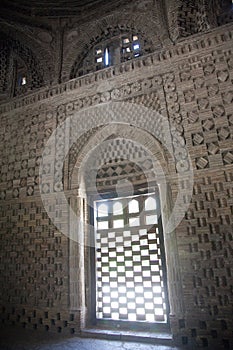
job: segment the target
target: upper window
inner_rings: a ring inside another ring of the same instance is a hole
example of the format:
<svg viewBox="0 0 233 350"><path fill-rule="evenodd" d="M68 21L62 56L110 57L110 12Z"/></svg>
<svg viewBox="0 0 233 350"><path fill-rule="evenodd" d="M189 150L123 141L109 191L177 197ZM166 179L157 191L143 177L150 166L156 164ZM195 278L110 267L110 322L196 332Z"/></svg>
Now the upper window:
<svg viewBox="0 0 233 350"><path fill-rule="evenodd" d="M141 47L138 36L136 35L132 35L134 36L127 36L122 38L121 59L121 61L125 61L139 56L141 55Z"/></svg>
<svg viewBox="0 0 233 350"><path fill-rule="evenodd" d="M28 72L26 67L24 63L21 59L18 58L15 62L15 75L16 73L15 89L14 94L17 95L26 92L28 87Z"/></svg>
<svg viewBox="0 0 233 350"><path fill-rule="evenodd" d="M119 37L108 40L99 45L95 46L94 51L94 62L96 70L97 70L116 64L138 57L142 54L141 46L138 35L124 35Z"/></svg>
<svg viewBox="0 0 233 350"><path fill-rule="evenodd" d="M27 79L26 75L19 75L18 80L18 84L19 86L23 86L27 84Z"/></svg>
<svg viewBox="0 0 233 350"><path fill-rule="evenodd" d="M111 66L116 65L129 60L136 58L150 51L149 47L139 34L126 33L122 33L115 36L106 39L95 45L92 50L90 50L85 59L80 64L76 71L75 76L81 76L89 73L95 71Z"/></svg>
<svg viewBox="0 0 233 350"><path fill-rule="evenodd" d="M132 59L141 55L142 54L141 45L139 39L137 35L124 35L119 38L110 40L102 44L95 47L95 60L96 70L100 69L111 66L111 65L126 61Z"/></svg>
<svg viewBox="0 0 233 350"><path fill-rule="evenodd" d="M108 46L104 47L100 46L96 48L95 49L95 60L96 70L106 67L108 67L110 64L111 66L110 55L110 51Z"/></svg>

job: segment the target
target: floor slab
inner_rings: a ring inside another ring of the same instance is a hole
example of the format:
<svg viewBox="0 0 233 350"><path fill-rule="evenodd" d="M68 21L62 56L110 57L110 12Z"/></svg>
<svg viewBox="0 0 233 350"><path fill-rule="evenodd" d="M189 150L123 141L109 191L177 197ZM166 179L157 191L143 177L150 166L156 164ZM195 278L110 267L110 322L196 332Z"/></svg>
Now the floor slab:
<svg viewBox="0 0 233 350"><path fill-rule="evenodd" d="M176 347L140 343L121 341L104 340L100 339L86 338L80 338L76 336L64 336L60 334L56 334L51 332L43 332L12 327L13 328L4 328L0 329L0 350L172 350L180 350Z"/></svg>

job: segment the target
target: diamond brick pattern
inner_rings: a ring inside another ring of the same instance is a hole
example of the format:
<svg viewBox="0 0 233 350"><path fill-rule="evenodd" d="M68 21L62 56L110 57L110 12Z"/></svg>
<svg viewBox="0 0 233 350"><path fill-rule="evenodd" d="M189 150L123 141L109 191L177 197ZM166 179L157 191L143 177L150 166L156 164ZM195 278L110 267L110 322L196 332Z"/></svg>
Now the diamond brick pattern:
<svg viewBox="0 0 233 350"><path fill-rule="evenodd" d="M193 144L194 146L196 145L200 145L204 143L204 138L202 133L197 133L192 135Z"/></svg>
<svg viewBox="0 0 233 350"><path fill-rule="evenodd" d="M104 147L101 147L100 154L102 155L97 158L96 165L99 166L104 163L109 163L110 160L114 160L116 161L121 159L122 158L126 157L131 160L134 161L138 159L142 159L143 157L147 157L148 155L145 149L141 146L130 141L123 139L124 140L116 139L111 139Z"/></svg>
<svg viewBox="0 0 233 350"><path fill-rule="evenodd" d="M215 68L214 64L210 63L205 66L204 67L204 72L206 76L208 76L214 73L215 69Z"/></svg>
<svg viewBox="0 0 233 350"><path fill-rule="evenodd" d="M204 77L198 77L194 79L195 88L197 89L202 88L203 88L205 84L205 80Z"/></svg>
<svg viewBox="0 0 233 350"><path fill-rule="evenodd" d="M208 131L213 130L215 125L213 119L209 118L203 121L202 122L203 131Z"/></svg>
<svg viewBox="0 0 233 350"><path fill-rule="evenodd" d="M86 303L85 294L92 289L89 284L88 255L59 231L67 222L68 213L57 196L55 200L50 199L64 190L75 211L88 223L88 207L78 182L80 169L77 160L84 159L87 142L95 142L109 121L104 112L99 127L92 128L94 124L88 113L84 121L88 130L79 140L74 138L81 124L71 121L70 127L56 135L56 151L48 149L51 161L43 165L43 171L39 179L39 169L45 144L58 125L84 108L88 112L92 107L110 103L115 118L117 102L123 101L141 108L158 112L156 117L148 121L142 113L137 115L129 108L126 114L131 125L143 130L147 127L153 133L159 148L171 136L171 149L164 149L162 162L164 175L160 182L161 192L167 214L179 198L178 193L190 207L174 233L164 233L164 244L171 253L167 255L167 276L170 296L171 316L167 316L165 289L162 257L158 251L162 242L156 226L149 240L139 233L138 226L129 226L130 238L122 233L128 231L116 226L113 237L102 230L98 234L99 250L114 243L105 256L100 252L97 272L115 283L112 271L127 282L130 277L134 290L137 283L136 277L142 278L141 286L148 277L157 279L162 291L159 296L162 307L157 309L153 288L145 295L139 295L133 300L122 290L118 300L114 300L117 290L111 290L106 299L99 289L99 317L109 317L101 308L110 306L110 317L158 323L169 323L175 342L186 347L217 349L233 349L232 333L233 325L231 309L232 301L233 252L232 219L233 191L232 108L233 96L232 3L216 1L213 8L213 1L169 1L158 9L159 2L141 2L139 6L129 3L122 12L119 4L106 3L107 11L98 9L95 17L89 8L86 18L84 5L81 22L70 12L67 18L63 12L64 36L60 35L59 21L52 21L50 16L31 16L23 26L27 16L26 10L20 21L15 22L16 15L11 15L11 25L2 18L2 31L0 50L0 111L1 117L0 140L0 244L1 324L15 324L30 329L50 330L64 334L78 332L86 320L81 311ZM110 147L103 148L100 158L96 158L98 171L97 188L114 189L119 179L127 179L137 187L149 178L157 180L151 168L151 156L139 146L131 145L130 138L128 143L116 142ZM73 70L83 63L93 52L96 41L108 42L114 31L128 33L139 31L144 43L151 47L143 47L144 55L76 78L79 73ZM191 180L184 177L178 187L176 174L189 169L193 166L194 186L191 198L187 198L181 191L191 185ZM19 67L26 69L28 85L24 87L15 87ZM48 212L56 217L56 226L52 223L41 202L39 184L43 177L42 192L49 208ZM127 266L110 255L112 247L132 265ZM87 283L81 287L75 277L84 268ZM72 147L63 165L62 159L69 136ZM140 266L126 255L131 254L140 258ZM152 304L159 314L152 313L147 304ZM109 268L112 257L115 265L114 271ZM157 258L150 262L148 251ZM72 176L75 171L79 174L75 180ZM103 133L98 142L106 140ZM153 150L155 157L158 150L156 145ZM164 190L164 178L169 192ZM165 129L163 119L169 121ZM84 266L79 266L79 260L84 261ZM40 11L47 13L46 5ZM52 27L51 34L44 34ZM82 199L76 199L80 191ZM128 152L130 163L125 156ZM143 308L139 301L143 298ZM216 26L228 23L225 27ZM167 16L161 15L166 10Z"/></svg>
<svg viewBox="0 0 233 350"><path fill-rule="evenodd" d="M223 158L224 164L233 164L233 151L227 151L229 152L224 152L223 154Z"/></svg>
<svg viewBox="0 0 233 350"><path fill-rule="evenodd" d="M217 75L219 82L224 82L228 80L229 76L229 74L227 70L222 70L224 71L219 71L218 70Z"/></svg>
<svg viewBox="0 0 233 350"><path fill-rule="evenodd" d="M218 129L217 128L218 138L220 140L226 140L226 139L230 138L230 131L228 127L223 127Z"/></svg>
<svg viewBox="0 0 233 350"><path fill-rule="evenodd" d="M210 97L213 97L217 95L219 91L219 86L216 84L211 85L207 86L208 94Z"/></svg>
<svg viewBox="0 0 233 350"><path fill-rule="evenodd" d="M218 143L217 142L213 142L209 144L207 144L208 153L212 155L218 154L220 152Z"/></svg>
<svg viewBox="0 0 233 350"><path fill-rule="evenodd" d="M188 119L189 123L193 123L197 122L199 118L198 115L198 113L199 115L198 110L194 110L188 113Z"/></svg>
<svg viewBox="0 0 233 350"><path fill-rule="evenodd" d="M209 102L207 98L200 98L202 99L198 99L198 105L200 110L204 110L208 108L209 106Z"/></svg>
<svg viewBox="0 0 233 350"><path fill-rule="evenodd" d="M228 116L228 121L230 126L232 126L233 124L233 115L232 114Z"/></svg>
<svg viewBox="0 0 233 350"><path fill-rule="evenodd" d="M204 169L208 167L209 163L207 157L201 157L196 159L196 163L197 169Z"/></svg>
<svg viewBox="0 0 233 350"><path fill-rule="evenodd" d="M221 105L217 105L219 106L215 106L213 109L213 113L214 117L220 117L224 115L225 111L223 106Z"/></svg>
<svg viewBox="0 0 233 350"><path fill-rule="evenodd" d="M229 91L227 92L226 92L222 94L223 102L228 105L229 104L231 104L233 100L233 91Z"/></svg>
<svg viewBox="0 0 233 350"><path fill-rule="evenodd" d="M185 91L184 94L185 102L188 103L194 101L195 98L195 94L194 90L187 90L189 91Z"/></svg>

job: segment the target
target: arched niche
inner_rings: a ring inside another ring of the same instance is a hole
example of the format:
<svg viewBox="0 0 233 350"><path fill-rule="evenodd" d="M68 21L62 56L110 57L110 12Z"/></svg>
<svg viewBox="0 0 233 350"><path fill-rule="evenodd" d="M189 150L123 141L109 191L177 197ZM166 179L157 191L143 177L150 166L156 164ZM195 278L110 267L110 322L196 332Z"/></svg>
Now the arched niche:
<svg viewBox="0 0 233 350"><path fill-rule="evenodd" d="M176 231L166 233L166 223L169 219L175 199L172 189L172 180L175 175L174 161L172 157L160 142L153 136L149 132L126 123L114 123L103 127L99 130L91 137L78 154L76 163L71 172L68 183L69 201L72 208L77 214L82 223L79 227L75 227L71 228L72 231L79 230L79 244L70 238L69 242L70 304L71 310L80 312L80 319L81 329L91 324L93 316L93 310L90 308L92 296L92 289L95 288L91 279L91 249L93 249L93 223L89 221L89 206L88 195L89 191L87 179L88 174L87 169L94 151L94 160L103 143L107 140L124 139L134 142L147 150L153 162L154 179L158 185L162 211L162 219L164 226L164 242L166 254L167 270L168 289L170 308L170 316L173 318L183 318L184 310L180 271L179 256L177 246Z"/></svg>

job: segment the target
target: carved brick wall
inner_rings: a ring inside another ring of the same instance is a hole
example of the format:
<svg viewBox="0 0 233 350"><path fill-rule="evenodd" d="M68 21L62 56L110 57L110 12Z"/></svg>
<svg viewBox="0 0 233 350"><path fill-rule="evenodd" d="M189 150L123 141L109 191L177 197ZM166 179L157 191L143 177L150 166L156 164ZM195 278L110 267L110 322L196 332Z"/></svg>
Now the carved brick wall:
<svg viewBox="0 0 233 350"><path fill-rule="evenodd" d="M1 158L0 189L0 227L1 249L0 267L3 290L1 297L1 319L3 323L18 323L27 328L39 328L61 332L78 332L80 327L80 312L78 308L72 309L69 298L69 239L54 226L44 208L39 191L39 166L45 144L57 126L61 126L55 135L56 152L51 155L51 161L43 165L42 176L48 180L42 189L44 196L48 195L49 211L55 215L57 222L62 224L69 217L56 196L50 202L50 194L58 194L64 189L70 189L67 182L78 155L99 128L93 129L93 120L86 118L85 123L91 131L75 145L63 164L68 139L74 141L75 128L79 127L78 123L62 124L68 117L89 107L98 107L107 103L123 101L160 112L169 122L172 147L175 161L170 166L173 177L181 170L187 171L192 163L194 171L194 187L190 206L183 220L176 230L176 236L179 255L182 284L183 313L171 316L171 330L177 343L216 349L232 349L233 261L232 231L233 217L233 149L232 145L233 131L232 108L233 94L232 27L228 25L228 30L219 29L194 39L190 38L184 42L139 59L58 85L31 94L0 106L1 116L0 142ZM157 130L157 137L163 135L162 121L158 118L150 122L145 118L138 127L142 129L152 127ZM102 125L108 122L107 115L103 115ZM177 190L176 185L172 183L173 195ZM65 164L63 175L58 170ZM191 164L187 161L187 150L190 156ZM128 116L136 123L133 113ZM183 154L182 162L177 154ZM183 183L184 188L190 184Z"/></svg>
<svg viewBox="0 0 233 350"><path fill-rule="evenodd" d="M9 71L10 59L10 55L9 50L2 42L1 46L0 61L0 94L5 93L7 89L7 75Z"/></svg>
<svg viewBox="0 0 233 350"><path fill-rule="evenodd" d="M232 1L228 0L225 0L218 3L217 13L218 15L217 19L218 25L221 25L226 24L232 22L233 18Z"/></svg>
<svg viewBox="0 0 233 350"><path fill-rule="evenodd" d="M227 49L212 50L206 54L191 57L177 66L177 84L179 88L179 97L182 107L184 131L184 137L192 159L195 175L195 181L190 208L186 214L185 223L187 236L184 244L183 241L184 256L189 256L192 279L189 284L184 285L188 295L192 289L192 302L187 303L187 315L192 314L192 319L186 321L191 331L186 335L191 337L198 346L208 346L212 348L231 348L231 343L229 339L232 326L232 319L227 316L231 313L233 299L232 288L232 263L233 259L232 250L232 187L232 128L231 121L233 96L232 91L232 66L231 51ZM207 328L209 332L208 337L206 333ZM221 333L222 340L218 340ZM183 342L187 342L185 336Z"/></svg>
<svg viewBox="0 0 233 350"><path fill-rule="evenodd" d="M228 0L221 1L217 0L206 1L206 0L195 1L191 0L187 1L177 0L171 0L167 2L167 8L168 18L170 37L175 41L180 38L189 36L196 33L203 32L211 28L215 28L219 25L223 25L232 21L232 2Z"/></svg>
<svg viewBox="0 0 233 350"><path fill-rule="evenodd" d="M3 249L1 253L1 269L2 287L1 314L6 323L10 321L11 324L19 323L28 328L62 331L73 331L72 324L76 316L67 309L68 302L67 292L68 280L67 265L63 263L67 256L67 239L57 230L49 219L39 195L39 166L42 150L56 123L52 112L34 112L30 110L25 113L19 113L15 115L2 118L3 126L1 130L1 224L1 245ZM51 204L51 210L56 210L56 204Z"/></svg>
<svg viewBox="0 0 233 350"><path fill-rule="evenodd" d="M24 94L32 90L40 88L44 83L43 72L42 74L41 63L37 59L30 48L22 43L16 40L10 40L5 37L5 40L1 41L0 39L1 47L1 88L0 92L5 94L4 97L11 97ZM20 72L19 67L21 67L22 73L26 78L27 84L20 86L19 82L19 78Z"/></svg>
<svg viewBox="0 0 233 350"><path fill-rule="evenodd" d="M131 35L138 33L140 39L143 44L143 54L151 52L162 47L164 41L168 36L166 24L161 20L165 18L164 14L165 10L160 7L160 5L150 0L141 2L135 2L135 4L123 4L124 10L122 13L122 7L117 6L117 8L109 14L103 17L97 10L98 16L95 15L95 21L91 20L86 23L81 23L75 17L66 25L64 35L64 53L63 62L62 81L79 76L78 71L82 69L87 72L95 71L94 64L94 60L93 47L98 44L104 41L109 40L123 33ZM147 21L143 20L147 17Z"/></svg>
<svg viewBox="0 0 233 350"><path fill-rule="evenodd" d="M89 58L94 46L104 40L109 39L119 33L138 33L144 44L143 54L156 51L170 44L171 40L175 42L179 39L217 27L232 22L232 4L230 0L221 1L217 0L185 1L178 0L156 1L149 0L143 1L137 1L133 4L128 1L119 0L113 4L106 4L97 8L91 7L90 13L83 9L82 14L71 17L70 12L65 5L63 17L67 11L69 19L63 18L58 21L56 17L44 18L42 14L35 18L30 18L10 6L8 10L4 8L3 19L0 35L2 39L7 42L7 46L12 48L16 55L24 61L28 76L27 86L16 89L14 95L25 94L30 90L68 80L77 77ZM52 5L47 4L42 12L51 14L54 9L48 8ZM13 80L13 75L4 77L4 85L8 84L8 79ZM92 62L84 69L84 73L91 72ZM6 63L2 62L2 70ZM12 16L12 23L8 21ZM8 95L12 94L12 91L8 91Z"/></svg>

